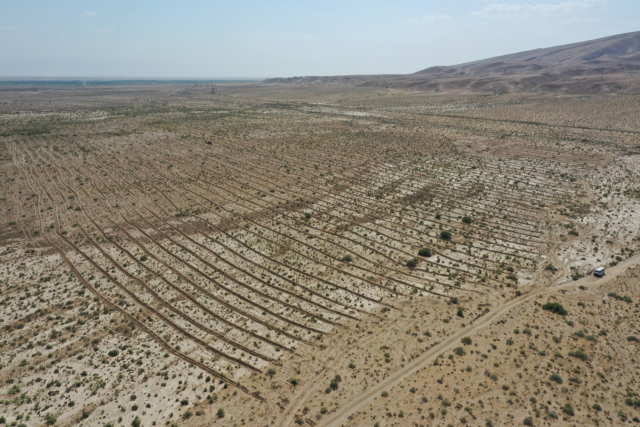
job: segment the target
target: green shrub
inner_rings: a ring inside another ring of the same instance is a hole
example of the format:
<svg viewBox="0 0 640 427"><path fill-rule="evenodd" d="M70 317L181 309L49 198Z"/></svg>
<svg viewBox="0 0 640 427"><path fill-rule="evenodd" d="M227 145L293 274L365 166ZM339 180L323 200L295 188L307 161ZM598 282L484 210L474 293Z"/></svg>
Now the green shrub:
<svg viewBox="0 0 640 427"><path fill-rule="evenodd" d="M550 271L554 273L559 269L552 264L547 264L544 269L547 271Z"/></svg>
<svg viewBox="0 0 640 427"><path fill-rule="evenodd" d="M118 356L119 353L118 350L115 349L110 351L109 350L108 354L110 357L114 357Z"/></svg>
<svg viewBox="0 0 640 427"><path fill-rule="evenodd" d="M50 412L46 414L45 415L45 419L46 425L54 425L57 421L57 419L58 415Z"/></svg>
<svg viewBox="0 0 640 427"><path fill-rule="evenodd" d="M416 267L418 263L418 261L416 258L412 258L406 262L406 266L412 269Z"/></svg>
<svg viewBox="0 0 640 427"><path fill-rule="evenodd" d="M578 350L576 351L572 351L568 352L568 355L574 357L575 357L583 361L585 361L588 359L588 355L583 351L582 350Z"/></svg>
<svg viewBox="0 0 640 427"><path fill-rule="evenodd" d="M570 403L566 403L562 408L563 413L572 416L574 415L574 409Z"/></svg>
<svg viewBox="0 0 640 427"><path fill-rule="evenodd" d="M452 236L451 232L447 231L441 231L440 236L442 240L449 240L453 237Z"/></svg>
<svg viewBox="0 0 640 427"><path fill-rule="evenodd" d="M217 413L217 417L220 418L224 418L225 414L224 410L220 408L221 409L218 409Z"/></svg>
<svg viewBox="0 0 640 427"><path fill-rule="evenodd" d="M524 425L529 426L533 426L533 421L532 417L526 417L523 422Z"/></svg>
<svg viewBox="0 0 640 427"><path fill-rule="evenodd" d="M549 379L552 381L556 382L557 384L561 384L563 383L563 379L562 378L559 374L555 373L554 373L550 375Z"/></svg>
<svg viewBox="0 0 640 427"><path fill-rule="evenodd" d="M568 312L560 303L556 302L548 302L542 306L543 310L551 311L552 313L556 313L562 315L560 316L564 316L568 314Z"/></svg>
<svg viewBox="0 0 640 427"><path fill-rule="evenodd" d="M625 398L625 404L629 406L638 407L640 407L640 399L636 398L635 399L631 398L627 398L626 400Z"/></svg>
<svg viewBox="0 0 640 427"><path fill-rule="evenodd" d="M593 405L592 408L597 411L602 411L602 407L598 404L597 403Z"/></svg>
<svg viewBox="0 0 640 427"><path fill-rule="evenodd" d="M466 224L470 224L472 222L472 218L468 217L469 216L465 216L462 218L462 222Z"/></svg>
<svg viewBox="0 0 640 427"><path fill-rule="evenodd" d="M466 354L466 353L463 347L457 347L454 349L454 353L459 356L462 356Z"/></svg>
<svg viewBox="0 0 640 427"><path fill-rule="evenodd" d="M423 248L418 251L418 255L424 257L431 257L432 255L432 253L430 249L428 248Z"/></svg>
<svg viewBox="0 0 640 427"><path fill-rule="evenodd" d="M628 303L632 303L632 299L630 297L626 296L621 296L617 294L612 292L613 293L609 293L608 296L613 298L617 300L624 301Z"/></svg>
<svg viewBox="0 0 640 427"><path fill-rule="evenodd" d="M461 340L461 342L465 345L471 345L472 343L472 339L469 337L463 337Z"/></svg>

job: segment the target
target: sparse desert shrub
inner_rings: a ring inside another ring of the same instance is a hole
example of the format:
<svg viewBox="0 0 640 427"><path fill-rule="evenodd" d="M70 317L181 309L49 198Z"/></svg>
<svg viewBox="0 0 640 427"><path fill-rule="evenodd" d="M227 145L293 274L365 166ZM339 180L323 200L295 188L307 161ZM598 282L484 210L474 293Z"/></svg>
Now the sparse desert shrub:
<svg viewBox="0 0 640 427"><path fill-rule="evenodd" d="M574 415L574 409L570 403L566 403L562 408L563 413L572 416Z"/></svg>
<svg viewBox="0 0 640 427"><path fill-rule="evenodd" d="M432 253L430 249L428 248L423 248L418 251L418 255L424 257L431 257L432 255Z"/></svg>
<svg viewBox="0 0 640 427"><path fill-rule="evenodd" d="M461 342L465 345L471 345L472 343L472 339L469 337L463 337L461 340Z"/></svg>
<svg viewBox="0 0 640 427"><path fill-rule="evenodd" d="M523 420L523 424L526 426L533 426L533 418L531 417L527 417Z"/></svg>
<svg viewBox="0 0 640 427"><path fill-rule="evenodd" d="M416 267L418 263L418 261L416 258L412 258L406 262L406 266L412 269Z"/></svg>
<svg viewBox="0 0 640 427"><path fill-rule="evenodd" d="M601 405L600 405L596 403L596 404L593 405L592 408L593 409L599 412L600 411L602 411L602 409Z"/></svg>
<svg viewBox="0 0 640 427"><path fill-rule="evenodd" d="M544 269L547 271L552 271L550 272L555 273L558 269L558 268L554 266L554 265L550 263L551 264L547 264Z"/></svg>
<svg viewBox="0 0 640 427"><path fill-rule="evenodd" d="M622 296L612 292L613 293L609 293L608 296L613 298L617 300L624 301L628 303L632 303L633 302L631 298L627 296Z"/></svg>
<svg viewBox="0 0 640 427"><path fill-rule="evenodd" d="M54 425L57 421L57 419L58 415L50 412L48 413L46 413L44 418L45 418L46 425Z"/></svg>
<svg viewBox="0 0 640 427"><path fill-rule="evenodd" d="M470 224L472 222L472 218L468 217L469 216L465 216L462 218L462 222L466 224Z"/></svg>
<svg viewBox="0 0 640 427"><path fill-rule="evenodd" d="M457 316L460 317L464 317L464 313L465 309L464 307L458 306L457 311Z"/></svg>
<svg viewBox="0 0 640 427"><path fill-rule="evenodd" d="M441 239L444 240L449 240L453 237L452 236L451 232L447 231L441 231L440 236Z"/></svg>
<svg viewBox="0 0 640 427"><path fill-rule="evenodd" d="M225 417L225 413L223 409L221 408L219 409L218 409L217 413L217 417L220 418L220 419Z"/></svg>
<svg viewBox="0 0 640 427"><path fill-rule="evenodd" d="M348 254L344 256L340 259L344 262L349 263L353 261L353 259L351 255Z"/></svg>
<svg viewBox="0 0 640 427"><path fill-rule="evenodd" d="M640 399L638 398L632 398L628 397L630 398L625 399L625 403L627 406L640 407Z"/></svg>
<svg viewBox="0 0 640 427"><path fill-rule="evenodd" d="M584 361L588 360L588 356L585 352L581 350L576 350L578 351L572 351L568 352L568 355L572 357L575 357L583 361Z"/></svg>
<svg viewBox="0 0 640 427"><path fill-rule="evenodd" d="M560 316L564 316L568 314L568 312L560 303L556 302L548 302L542 306L543 310L551 311L552 313L556 313L562 315Z"/></svg>
<svg viewBox="0 0 640 427"><path fill-rule="evenodd" d="M556 384L561 384L563 383L563 379L562 378L559 374L555 373L554 373L550 375L549 379L552 381L558 383Z"/></svg>
<svg viewBox="0 0 640 427"><path fill-rule="evenodd" d="M466 354L466 353L463 347L457 347L454 349L454 353L459 356L462 356Z"/></svg>

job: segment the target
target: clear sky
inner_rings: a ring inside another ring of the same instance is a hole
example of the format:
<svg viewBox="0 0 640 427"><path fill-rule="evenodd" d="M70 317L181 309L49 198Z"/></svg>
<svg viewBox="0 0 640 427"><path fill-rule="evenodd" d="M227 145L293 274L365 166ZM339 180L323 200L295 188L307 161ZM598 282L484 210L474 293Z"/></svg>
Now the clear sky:
<svg viewBox="0 0 640 427"><path fill-rule="evenodd" d="M308 0L233 1L97 0L1 0L0 5L0 76L180 77L261 77L315 75L409 73L436 65L451 65L519 51L575 42L640 30L640 0L422 0L390 1Z"/></svg>

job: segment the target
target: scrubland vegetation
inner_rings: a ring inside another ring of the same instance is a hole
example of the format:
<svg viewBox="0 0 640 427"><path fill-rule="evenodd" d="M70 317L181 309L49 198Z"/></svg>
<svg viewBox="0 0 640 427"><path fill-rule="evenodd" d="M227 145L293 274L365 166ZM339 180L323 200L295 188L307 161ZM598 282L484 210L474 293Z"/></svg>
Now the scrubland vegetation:
<svg viewBox="0 0 640 427"><path fill-rule="evenodd" d="M431 94L363 88L220 85L214 95L206 87L158 86L4 92L0 110L0 329L0 406L7 425L324 425L366 390L376 389L375 401L350 413L344 425L611 425L640 418L634 351L640 336L637 327L637 269L602 285L589 275L594 267L620 268L632 262L640 246L638 99L624 95L601 97ZM397 373L417 362L422 364L409 378Z"/></svg>

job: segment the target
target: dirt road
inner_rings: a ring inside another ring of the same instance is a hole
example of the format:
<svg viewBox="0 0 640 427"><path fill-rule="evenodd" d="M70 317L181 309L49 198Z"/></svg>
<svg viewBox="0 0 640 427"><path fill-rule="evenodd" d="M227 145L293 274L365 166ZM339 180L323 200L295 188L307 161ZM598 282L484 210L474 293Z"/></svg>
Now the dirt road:
<svg viewBox="0 0 640 427"><path fill-rule="evenodd" d="M608 269L605 277L600 279L591 276L587 276L576 281L570 281L560 285L535 289L506 303L498 309L479 319L477 323L469 325L463 328L400 369L383 381L357 395L351 400L343 403L339 409L319 422L317 426L328 427L341 427L352 413L365 409L375 398L380 396L383 390L389 390L425 366L432 364L436 357L451 347L458 345L462 336L470 336L502 317L510 310L528 300L542 294L551 294L563 290L575 289L580 286L591 287L606 284L628 268L640 263L640 253L620 263L616 266Z"/></svg>

